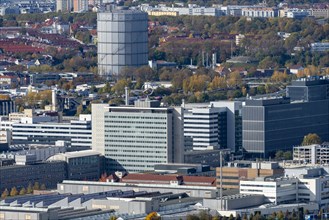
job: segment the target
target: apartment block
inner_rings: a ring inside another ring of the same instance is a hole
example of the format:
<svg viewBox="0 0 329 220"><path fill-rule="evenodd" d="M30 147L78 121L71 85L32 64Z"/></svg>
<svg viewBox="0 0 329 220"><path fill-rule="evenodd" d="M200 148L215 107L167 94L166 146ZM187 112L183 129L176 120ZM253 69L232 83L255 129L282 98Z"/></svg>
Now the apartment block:
<svg viewBox="0 0 329 220"><path fill-rule="evenodd" d="M257 8L254 7L250 8L242 8L242 16L251 17L263 17L267 18L272 17L277 17L278 15L278 10L274 8L269 8L261 7Z"/></svg>
<svg viewBox="0 0 329 220"><path fill-rule="evenodd" d="M329 43L325 42L324 43L320 42L315 42L317 43L311 43L311 51L316 52L324 52L329 50Z"/></svg>
<svg viewBox="0 0 329 220"><path fill-rule="evenodd" d="M311 9L310 10L310 15L315 17L316 18L329 18L329 8L313 8Z"/></svg>

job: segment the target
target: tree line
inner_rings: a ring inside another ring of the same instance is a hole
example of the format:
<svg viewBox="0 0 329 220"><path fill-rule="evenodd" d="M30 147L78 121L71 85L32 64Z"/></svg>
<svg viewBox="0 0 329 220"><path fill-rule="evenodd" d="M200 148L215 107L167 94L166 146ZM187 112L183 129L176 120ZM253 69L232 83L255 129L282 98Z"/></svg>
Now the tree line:
<svg viewBox="0 0 329 220"><path fill-rule="evenodd" d="M40 184L37 182L36 182L32 185L30 182L29 185L28 184L27 188L23 187L20 188L12 187L10 191L6 188L2 193L1 195L1 199L4 199L10 196L11 197L15 196L20 195L32 194L34 190L46 190L46 186L45 184L41 184L41 187Z"/></svg>

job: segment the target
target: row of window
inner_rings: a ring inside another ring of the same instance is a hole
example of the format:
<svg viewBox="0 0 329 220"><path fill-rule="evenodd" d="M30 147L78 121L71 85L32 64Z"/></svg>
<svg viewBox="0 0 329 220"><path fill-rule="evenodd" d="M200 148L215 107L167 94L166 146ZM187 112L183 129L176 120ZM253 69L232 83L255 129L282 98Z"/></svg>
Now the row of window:
<svg viewBox="0 0 329 220"><path fill-rule="evenodd" d="M134 148L137 149L145 148L152 149L166 149L166 146L162 146L156 145L158 146L152 145L148 146L142 145L128 145L130 146L124 145L118 145L112 144L114 145L105 144L105 151L115 148L126 148L128 147L132 149Z"/></svg>
<svg viewBox="0 0 329 220"><path fill-rule="evenodd" d="M153 153L151 154L156 153L160 153L158 154L162 153L166 153L166 150L162 151L149 151L145 150L147 151L135 150L125 150L111 149L107 149L104 151L109 152L122 152L129 153L127 152L132 153Z"/></svg>
<svg viewBox="0 0 329 220"><path fill-rule="evenodd" d="M105 135L105 137L109 137L120 138L138 138L153 139L166 139L166 136L162 137L164 136L139 136L123 135Z"/></svg>
<svg viewBox="0 0 329 220"><path fill-rule="evenodd" d="M125 130L106 130L106 132L113 133L138 133L145 134L143 133L150 134L166 134L166 132L150 131L141 131Z"/></svg>
<svg viewBox="0 0 329 220"><path fill-rule="evenodd" d="M151 120L158 119L166 119L166 117L152 117L136 116L117 116L112 115L108 116L105 116L106 120L108 118L120 118L135 119L153 119Z"/></svg>
<svg viewBox="0 0 329 220"><path fill-rule="evenodd" d="M105 123L118 123L133 124L155 124L159 125L160 124L167 124L167 122L153 121L118 121L106 120Z"/></svg>

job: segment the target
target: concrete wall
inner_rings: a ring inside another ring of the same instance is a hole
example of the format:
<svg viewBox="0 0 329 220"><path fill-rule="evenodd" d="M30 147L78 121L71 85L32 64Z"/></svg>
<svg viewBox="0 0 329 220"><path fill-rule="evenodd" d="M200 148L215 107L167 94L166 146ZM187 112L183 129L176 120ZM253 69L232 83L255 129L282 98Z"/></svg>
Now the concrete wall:
<svg viewBox="0 0 329 220"><path fill-rule="evenodd" d="M61 193L70 193L74 194L85 193L85 194L89 193L104 192L102 191L120 190L124 191L131 190L140 191L155 192L159 191L161 193L165 193L169 192L176 193L187 193L190 197L207 198L213 198L216 196L217 190L215 187L188 187L180 186L158 185L148 185L144 184L134 185L128 185L116 183L89 182L83 181L78 182L76 181L64 181L63 183L59 183L57 189Z"/></svg>

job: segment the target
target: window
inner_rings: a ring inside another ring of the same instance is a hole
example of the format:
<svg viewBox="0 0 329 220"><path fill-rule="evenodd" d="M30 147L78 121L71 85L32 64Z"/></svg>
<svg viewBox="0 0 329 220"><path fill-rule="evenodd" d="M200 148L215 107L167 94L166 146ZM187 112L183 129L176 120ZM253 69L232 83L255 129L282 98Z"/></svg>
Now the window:
<svg viewBox="0 0 329 220"><path fill-rule="evenodd" d="M30 214L25 214L25 220L31 220L32 219Z"/></svg>

